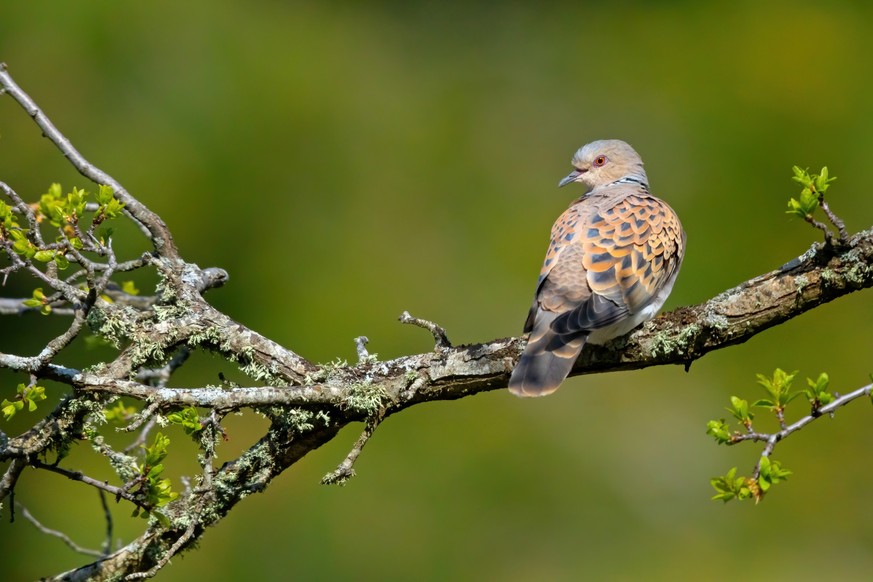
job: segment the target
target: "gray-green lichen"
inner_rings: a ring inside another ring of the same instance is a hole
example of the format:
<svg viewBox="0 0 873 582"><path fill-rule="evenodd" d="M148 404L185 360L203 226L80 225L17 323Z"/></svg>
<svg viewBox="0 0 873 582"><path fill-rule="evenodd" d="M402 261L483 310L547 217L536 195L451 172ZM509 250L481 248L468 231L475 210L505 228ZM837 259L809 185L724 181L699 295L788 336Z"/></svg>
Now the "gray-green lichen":
<svg viewBox="0 0 873 582"><path fill-rule="evenodd" d="M870 267L868 265L861 263L856 263L845 273L845 278L851 285L859 287L864 285L869 280L871 271Z"/></svg>
<svg viewBox="0 0 873 582"><path fill-rule="evenodd" d="M335 377L337 373L348 368L349 363L345 360L338 357L330 362L319 365L317 370L306 375L304 382L307 385L318 383L328 382Z"/></svg>
<svg viewBox="0 0 873 582"><path fill-rule="evenodd" d="M120 306L103 303L97 303L89 312L87 318L88 327L96 334L108 340L116 349L120 348L121 344L132 335L136 328L135 324L138 312L130 306Z"/></svg>
<svg viewBox="0 0 873 582"><path fill-rule="evenodd" d="M839 281L839 277L834 271L829 268L823 268L820 275L822 281L828 285L832 286Z"/></svg>
<svg viewBox="0 0 873 582"><path fill-rule="evenodd" d="M798 295L802 294L804 288L809 285L809 281L806 275L798 275L794 280L796 287L796 291Z"/></svg>
<svg viewBox="0 0 873 582"><path fill-rule="evenodd" d="M364 413L368 416L373 416L381 409L383 402L388 396L386 391L381 385L368 382L359 382L351 385L345 401L345 405L352 410Z"/></svg>
<svg viewBox="0 0 873 582"><path fill-rule="evenodd" d="M680 353L685 352L695 337L699 334L701 329L698 324L692 324L685 326L677 336L671 331L660 332L653 337L650 344L650 350L653 357L665 357L675 353Z"/></svg>

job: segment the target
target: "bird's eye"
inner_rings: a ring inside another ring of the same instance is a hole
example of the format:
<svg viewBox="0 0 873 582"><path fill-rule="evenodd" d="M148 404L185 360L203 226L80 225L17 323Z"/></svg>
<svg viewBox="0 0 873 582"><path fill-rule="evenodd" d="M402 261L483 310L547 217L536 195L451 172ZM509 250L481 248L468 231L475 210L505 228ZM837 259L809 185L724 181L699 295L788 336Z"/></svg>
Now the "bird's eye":
<svg viewBox="0 0 873 582"><path fill-rule="evenodd" d="M594 163L593 161L594 165L595 166L599 167L604 165L607 161L608 160L606 156L600 155L595 158Z"/></svg>

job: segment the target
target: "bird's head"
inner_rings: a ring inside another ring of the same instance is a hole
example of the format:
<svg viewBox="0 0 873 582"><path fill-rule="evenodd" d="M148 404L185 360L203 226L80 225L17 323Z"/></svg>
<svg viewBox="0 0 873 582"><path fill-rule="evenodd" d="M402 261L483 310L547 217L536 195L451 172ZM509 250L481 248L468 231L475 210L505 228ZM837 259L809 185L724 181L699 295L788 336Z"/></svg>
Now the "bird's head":
<svg viewBox="0 0 873 582"><path fill-rule="evenodd" d="M580 182L586 186L586 191L608 184L625 177L632 177L646 183L647 179L641 158L633 148L625 142L620 140L598 140L590 143L578 149L572 160L574 170L567 176L559 182L559 187L564 186L572 182Z"/></svg>

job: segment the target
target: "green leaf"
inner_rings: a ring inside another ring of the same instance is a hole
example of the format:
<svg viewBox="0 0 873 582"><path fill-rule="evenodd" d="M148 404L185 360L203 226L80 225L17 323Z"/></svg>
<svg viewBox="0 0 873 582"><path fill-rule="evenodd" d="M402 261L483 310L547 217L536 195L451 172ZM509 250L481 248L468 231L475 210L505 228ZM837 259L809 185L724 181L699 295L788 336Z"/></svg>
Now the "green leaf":
<svg viewBox="0 0 873 582"><path fill-rule="evenodd" d="M150 467L159 466L168 453L167 449L170 443L170 439L161 433L157 433L151 447L142 446L146 451L145 464Z"/></svg>
<svg viewBox="0 0 873 582"><path fill-rule="evenodd" d="M0 405L2 407L2 411L7 421L13 418L17 410L16 406L17 402L11 402L5 399L4 399Z"/></svg>
<svg viewBox="0 0 873 582"><path fill-rule="evenodd" d="M748 499L751 495L751 491L748 485L748 478L741 476L736 478L736 467L733 467L723 476L712 478L710 481L711 486L716 490L717 494L711 498L714 500L721 500L725 502L735 499L740 500Z"/></svg>
<svg viewBox="0 0 873 582"><path fill-rule="evenodd" d="M203 425L195 408L191 407L167 415L167 420L172 423L181 425L186 434L189 436L203 430Z"/></svg>
<svg viewBox="0 0 873 582"><path fill-rule="evenodd" d="M723 419L718 420L710 420L707 424L706 433L714 438L718 444L725 444L731 442L732 438L731 432L728 426Z"/></svg>
<svg viewBox="0 0 873 582"><path fill-rule="evenodd" d="M66 270L70 265L70 261L63 254L57 253L54 258L55 263L60 270Z"/></svg>
<svg viewBox="0 0 873 582"><path fill-rule="evenodd" d="M802 184L807 184L809 181L809 176L807 170L801 168L795 165L792 168L794 175L792 179Z"/></svg>
<svg viewBox="0 0 873 582"><path fill-rule="evenodd" d="M113 200L114 194L113 190L110 186L100 184L97 191L96 198L97 202L101 205L105 205Z"/></svg>
<svg viewBox="0 0 873 582"><path fill-rule="evenodd" d="M770 398L756 401L752 406L759 406L771 408L773 410L782 410L792 400L797 396L797 393L792 393L790 389L794 378L797 374L797 370L789 374L780 368L777 368L774 372L772 377L768 377L761 374L757 374L757 382L764 387L770 396Z"/></svg>
<svg viewBox="0 0 873 582"><path fill-rule="evenodd" d="M778 461L773 461L767 457L762 457L760 461L759 470L759 476L757 482L761 491L765 493L774 485L787 479L793 472L783 469Z"/></svg>
<svg viewBox="0 0 873 582"><path fill-rule="evenodd" d="M814 412L835 400L835 396L828 391L829 383L829 376L825 373L821 373L815 381L807 377L808 388L803 391L807 398Z"/></svg>
<svg viewBox="0 0 873 582"><path fill-rule="evenodd" d="M37 407L36 402L45 399L44 388L39 386L31 386L29 387L22 383L17 386L15 399L11 401L4 399L0 406L5 417L8 421L18 412L23 410L26 405L29 412L35 411Z"/></svg>
<svg viewBox="0 0 873 582"><path fill-rule="evenodd" d="M50 261L54 258L56 251L52 250L39 250L41 251L36 251L33 257L36 260L45 263Z"/></svg>
<svg viewBox="0 0 873 582"><path fill-rule="evenodd" d="M125 293L131 295L139 295L140 291L135 285L134 281L123 281L121 285L121 290Z"/></svg>
<svg viewBox="0 0 873 582"><path fill-rule="evenodd" d="M750 425L754 415L749 410L749 403L745 400L732 395L731 400L731 407L726 408L734 417L746 426Z"/></svg>
<svg viewBox="0 0 873 582"><path fill-rule="evenodd" d="M104 409L103 413L106 421L120 423L129 421L136 413L136 409L132 406L127 406L120 401L117 401L111 409Z"/></svg>
<svg viewBox="0 0 873 582"><path fill-rule="evenodd" d="M31 242L24 237L22 231L11 231L10 235L16 239L12 247L15 253L27 259L33 258L36 252L36 249ZM22 233L18 239L14 233Z"/></svg>

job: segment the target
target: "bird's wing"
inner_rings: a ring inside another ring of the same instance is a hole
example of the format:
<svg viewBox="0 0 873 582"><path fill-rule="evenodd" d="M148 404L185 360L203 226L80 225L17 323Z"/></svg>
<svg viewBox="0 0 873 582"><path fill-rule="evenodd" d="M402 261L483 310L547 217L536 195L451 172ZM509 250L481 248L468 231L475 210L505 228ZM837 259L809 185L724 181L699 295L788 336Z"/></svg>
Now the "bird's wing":
<svg viewBox="0 0 873 582"><path fill-rule="evenodd" d="M559 335L575 335L608 326L645 308L653 302L665 284L672 280L679 266L684 250L684 235L677 216L666 203L633 187L620 185L613 188L628 188L632 193L615 192L607 198L585 200L592 205L587 213L565 213L553 227L552 240L534 306L529 317L531 328L538 309L558 314L549 327Z"/></svg>

